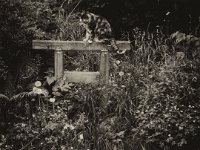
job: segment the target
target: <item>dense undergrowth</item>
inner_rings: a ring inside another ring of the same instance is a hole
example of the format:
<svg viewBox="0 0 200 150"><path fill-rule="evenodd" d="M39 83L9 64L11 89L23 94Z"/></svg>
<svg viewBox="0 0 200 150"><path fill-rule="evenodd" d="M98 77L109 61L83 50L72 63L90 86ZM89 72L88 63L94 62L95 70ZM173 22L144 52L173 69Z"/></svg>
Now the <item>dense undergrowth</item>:
<svg viewBox="0 0 200 150"><path fill-rule="evenodd" d="M198 149L198 143L192 143L198 136L200 125L199 118L200 114L199 89L199 56L195 48L191 53L189 47L184 47L185 39L188 43L187 35L180 33L173 34L171 38L175 38L174 43L168 44L170 37L166 38L163 34L142 32L138 29L134 29L132 34L136 37L133 41L131 51L127 51L125 54L115 55L111 57L111 68L110 81L109 85L76 84L68 83L65 79L55 80L51 70L47 71L46 79L42 85L40 81L35 82L30 91L18 94L9 99L2 95L1 106L6 106L7 110L2 110L1 113L6 115L4 122L1 126L5 131L1 138L1 148L4 149L102 149L110 150L117 149L181 149L187 148ZM176 52L176 47L183 47L182 52ZM195 37L191 36L190 42L194 42ZM181 35L182 39L176 39Z"/></svg>
<svg viewBox="0 0 200 150"><path fill-rule="evenodd" d="M131 50L122 54L112 53L110 60L110 76L108 85L100 84L78 84L70 83L64 79L55 80L53 69L47 67L52 67L50 63L52 58L46 58L46 53L29 56L19 70L18 74L9 83L5 80L12 77L9 73L9 67L6 61L0 58L0 76L1 80L0 109L0 129L1 133L0 142L0 149L11 150L32 150L36 149L67 150L74 149L85 150L89 149L104 150L157 150L162 149L166 150L199 149L200 146L198 142L200 123L200 73L199 38L192 35L188 35L178 32L171 35L164 34L158 29L154 32L149 32L136 28L124 34L123 40L131 40ZM71 14L71 19L63 17L57 18L51 18L52 12L47 7L42 5L42 9L37 11L38 27L36 31L34 28L34 37L44 39L80 40L83 35L83 31L78 24L75 15ZM65 57L65 64L68 70L94 71L98 70L99 59L97 54L95 61L93 53L69 53ZM30 25L24 20L22 29ZM53 20L48 27L48 20L44 19L49 17ZM58 25L53 29L48 29L53 25ZM35 6L31 4L33 11ZM60 29L65 31L61 34ZM39 2L34 4L38 6Z"/></svg>

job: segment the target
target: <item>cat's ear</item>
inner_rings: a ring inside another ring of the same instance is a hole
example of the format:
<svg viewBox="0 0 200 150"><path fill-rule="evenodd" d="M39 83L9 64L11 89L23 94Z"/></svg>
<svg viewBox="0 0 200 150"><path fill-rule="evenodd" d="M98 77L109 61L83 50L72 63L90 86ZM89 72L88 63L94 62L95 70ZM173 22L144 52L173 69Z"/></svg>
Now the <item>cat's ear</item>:
<svg viewBox="0 0 200 150"><path fill-rule="evenodd" d="M80 9L79 14L82 15L86 14L86 11L85 10L81 10Z"/></svg>

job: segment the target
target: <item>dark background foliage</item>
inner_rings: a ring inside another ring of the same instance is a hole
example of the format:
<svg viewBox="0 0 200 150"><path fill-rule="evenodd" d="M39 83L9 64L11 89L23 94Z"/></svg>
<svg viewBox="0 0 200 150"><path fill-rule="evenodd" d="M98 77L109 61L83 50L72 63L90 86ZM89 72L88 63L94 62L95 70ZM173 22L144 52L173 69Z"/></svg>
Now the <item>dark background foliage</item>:
<svg viewBox="0 0 200 150"><path fill-rule="evenodd" d="M88 9L90 11L98 13L107 18L110 19L116 32L123 30L129 30L136 26L141 27L145 29L149 29L153 30L156 25L161 25L166 24L170 22L171 27L170 30L176 30L178 29L188 33L188 26L193 27L198 23L198 19L200 11L198 8L198 0L191 0L193 1L185 0L102 0L94 1L90 0L86 1L83 0L81 4L80 3L80 8L84 9ZM170 14L166 15L167 12L170 12Z"/></svg>

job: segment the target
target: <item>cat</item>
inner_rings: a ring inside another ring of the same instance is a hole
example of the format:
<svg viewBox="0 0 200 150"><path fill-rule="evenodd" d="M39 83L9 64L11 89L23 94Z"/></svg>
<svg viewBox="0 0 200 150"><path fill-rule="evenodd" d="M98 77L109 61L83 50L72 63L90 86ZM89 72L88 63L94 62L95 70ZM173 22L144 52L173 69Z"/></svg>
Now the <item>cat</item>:
<svg viewBox="0 0 200 150"><path fill-rule="evenodd" d="M113 35L110 23L104 18L98 15L85 11L81 13L79 17L80 17L80 25L84 27L86 31L86 34L84 39L82 40L89 43L90 43L101 41L108 45L112 45L110 46L114 49L112 50L118 51L119 49L113 36Z"/></svg>

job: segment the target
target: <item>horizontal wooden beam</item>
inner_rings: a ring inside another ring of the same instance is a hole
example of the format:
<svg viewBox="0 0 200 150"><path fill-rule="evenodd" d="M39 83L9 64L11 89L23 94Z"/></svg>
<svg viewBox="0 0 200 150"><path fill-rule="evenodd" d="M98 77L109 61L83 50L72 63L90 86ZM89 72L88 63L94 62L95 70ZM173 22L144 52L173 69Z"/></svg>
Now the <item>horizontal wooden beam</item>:
<svg viewBox="0 0 200 150"><path fill-rule="evenodd" d="M46 40L33 40L32 43L32 48L35 49L41 49L58 50L56 49L63 50L85 50L90 50L97 51L105 49L110 49L111 47L106 45L101 42L94 42L90 44L86 42L80 41L64 41ZM130 42L128 41L116 41L117 44L120 50L130 50Z"/></svg>
<svg viewBox="0 0 200 150"><path fill-rule="evenodd" d="M98 72L89 72L73 71L64 71L64 78L66 78L66 80L70 82L87 83L95 83L99 82L100 77L100 73Z"/></svg>

